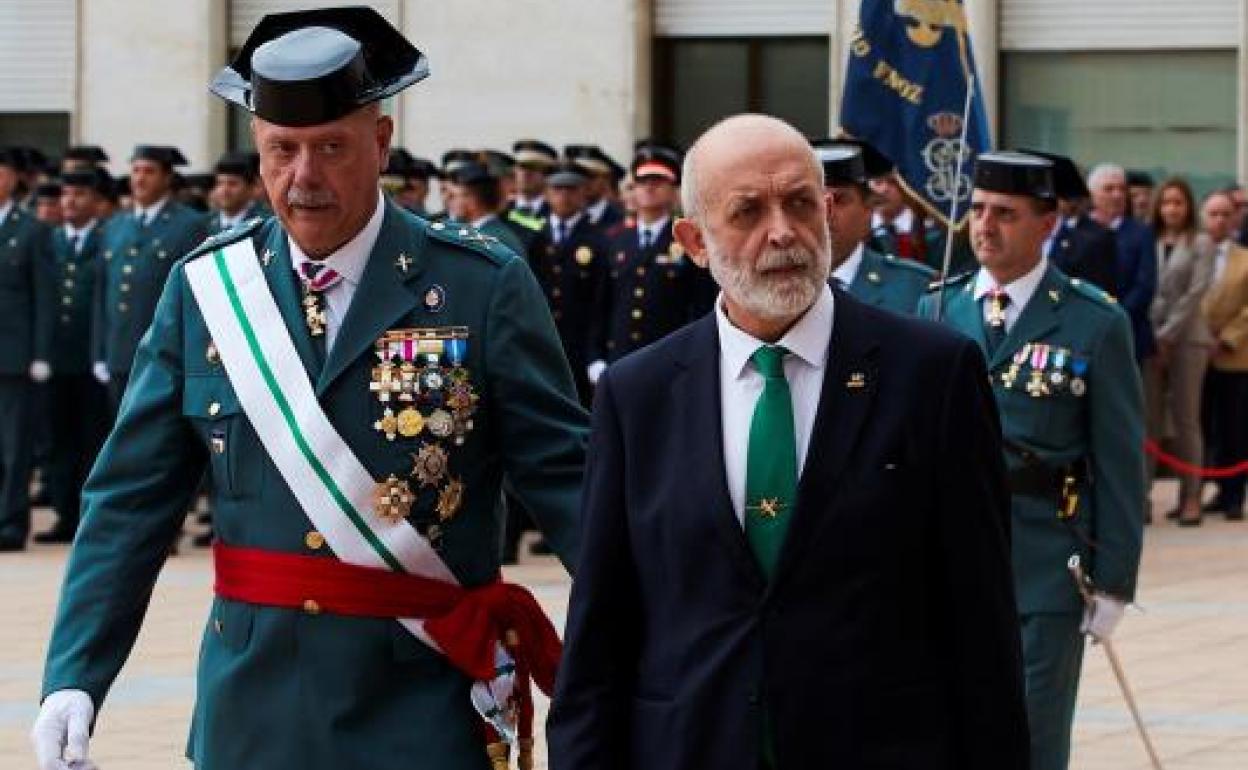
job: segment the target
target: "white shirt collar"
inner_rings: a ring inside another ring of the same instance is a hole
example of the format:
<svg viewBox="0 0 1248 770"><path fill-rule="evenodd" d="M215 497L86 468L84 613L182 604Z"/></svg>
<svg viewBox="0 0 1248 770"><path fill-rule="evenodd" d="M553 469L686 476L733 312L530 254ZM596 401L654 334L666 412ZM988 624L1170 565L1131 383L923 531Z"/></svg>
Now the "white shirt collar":
<svg viewBox="0 0 1248 770"><path fill-rule="evenodd" d="M908 207L903 207L901 211L891 222L896 231L900 233L909 233L913 231L914 217L914 211ZM886 218L878 211L873 214L872 228L877 229L891 223Z"/></svg>
<svg viewBox="0 0 1248 770"><path fill-rule="evenodd" d="M0 206L0 225L2 225L7 219L15 204L11 197L6 203Z"/></svg>
<svg viewBox="0 0 1248 770"><path fill-rule="evenodd" d="M352 285L358 285L380 232L385 212L384 198L379 190L375 210L367 224L350 240L337 250L321 261L331 267ZM287 238L293 267L298 273L300 264L310 260L288 233Z"/></svg>
<svg viewBox="0 0 1248 770"><path fill-rule="evenodd" d="M821 369L826 363L831 335L834 310L834 302L831 289L825 285L812 305L790 330L775 344L784 348L811 367ZM770 344L757 339L737 327L729 320L723 307L722 292L715 305L723 364L737 379L744 376L747 363L760 346Z"/></svg>
<svg viewBox="0 0 1248 770"><path fill-rule="evenodd" d="M1121 227L1125 219L1125 215L1121 215L1114 219L1110 224L1110 230L1117 231Z"/></svg>
<svg viewBox="0 0 1248 770"><path fill-rule="evenodd" d="M562 226L562 236L567 237L580 221L585 212L583 210L577 212L565 220L552 213L549 218L552 231L558 230Z"/></svg>
<svg viewBox="0 0 1248 770"><path fill-rule="evenodd" d="M518 207L527 210L537 210L544 202L544 197L539 195L529 198L521 194L517 194L515 200Z"/></svg>
<svg viewBox="0 0 1248 770"><path fill-rule="evenodd" d="M860 242L850 256L839 266L832 273L832 277L839 280L845 288L850 287L854 281L862 263L865 251L864 244Z"/></svg>
<svg viewBox="0 0 1248 770"><path fill-rule="evenodd" d="M249 202L235 215L231 216L222 210L219 213L220 220L224 228L230 229L239 225L248 218L254 204Z"/></svg>
<svg viewBox="0 0 1248 770"><path fill-rule="evenodd" d="M72 241L81 235L84 236L90 232L97 223L97 219L93 218L80 228L75 228L68 220L64 224L65 231L68 239Z"/></svg>
<svg viewBox="0 0 1248 770"><path fill-rule="evenodd" d="M1030 271L1012 282L1001 287L1009 297L1011 306L1021 312L1026 306L1041 282L1048 269L1048 258L1043 256ZM987 269L981 267L976 277L973 296L977 302L998 285Z"/></svg>
<svg viewBox="0 0 1248 770"><path fill-rule="evenodd" d="M150 223L154 220L169 200L170 196L166 195L150 206L145 208L135 203L134 208L134 213L137 219Z"/></svg>
<svg viewBox="0 0 1248 770"><path fill-rule="evenodd" d="M645 223L638 219L637 224L638 231L648 233L650 242L656 241L665 228L668 227L671 218L670 215L665 215L659 219L649 223Z"/></svg>
<svg viewBox="0 0 1248 770"><path fill-rule="evenodd" d="M609 204L608 199L604 197L586 208L592 222L597 223L603 216Z"/></svg>

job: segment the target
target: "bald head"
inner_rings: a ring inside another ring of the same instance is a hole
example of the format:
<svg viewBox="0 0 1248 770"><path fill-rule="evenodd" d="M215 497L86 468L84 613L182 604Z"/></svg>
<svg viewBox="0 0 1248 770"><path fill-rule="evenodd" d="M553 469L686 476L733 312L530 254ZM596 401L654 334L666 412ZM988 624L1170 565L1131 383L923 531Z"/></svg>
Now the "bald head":
<svg viewBox="0 0 1248 770"><path fill-rule="evenodd" d="M686 216L701 222L706 209L716 194L724 191L724 181L747 171L764 174L776 168L777 161L805 166L819 186L823 186L823 170L805 137L788 123L771 116L747 113L726 118L703 133L685 155L682 172L681 201Z"/></svg>

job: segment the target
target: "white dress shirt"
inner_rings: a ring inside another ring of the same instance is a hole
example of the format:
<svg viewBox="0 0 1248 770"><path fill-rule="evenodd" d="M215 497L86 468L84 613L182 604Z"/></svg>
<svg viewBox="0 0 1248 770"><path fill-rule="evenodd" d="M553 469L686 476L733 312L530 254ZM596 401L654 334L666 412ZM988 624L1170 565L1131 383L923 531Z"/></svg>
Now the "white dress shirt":
<svg viewBox="0 0 1248 770"><path fill-rule="evenodd" d="M880 212L875 212L872 217L872 229L876 230L887 225L891 224L897 233L911 233L914 229L914 222L915 216L913 210L908 207L904 207L901 211L891 222L884 217Z"/></svg>
<svg viewBox="0 0 1248 770"><path fill-rule="evenodd" d="M555 244L560 244L567 237L580 221L581 217L585 215L583 211L580 211L565 220L552 213L549 218L552 236L556 236Z"/></svg>
<svg viewBox="0 0 1248 770"><path fill-rule="evenodd" d="M844 289L848 290L853 283L859 270L863 260L864 250L864 243L859 243L852 254L832 272L832 278L839 280Z"/></svg>
<svg viewBox="0 0 1248 770"><path fill-rule="evenodd" d="M1048 259L1043 256L1029 272L1012 282L1001 287L1009 297L1009 302L1005 308L1005 325L1007 332L1012 328L1041 282L1048 268ZM996 281L987 270L981 267L976 277L973 294L975 300L978 304L984 296L997 287ZM988 303L981 303L981 312L986 323L988 320Z"/></svg>
<svg viewBox="0 0 1248 770"><path fill-rule="evenodd" d="M145 208L136 203L134 205L133 212L135 217L141 224L148 225L152 223L170 198L167 194L166 196L149 206Z"/></svg>
<svg viewBox="0 0 1248 770"><path fill-rule="evenodd" d="M1211 286L1216 285L1220 283L1226 267L1230 245L1230 241L1228 240L1218 244L1216 248L1214 260L1214 271ZM1 223L4 217L0 217Z"/></svg>
<svg viewBox="0 0 1248 770"><path fill-rule="evenodd" d="M659 219L650 223L643 223L639 219L637 223L638 239L639 245L651 246L657 242L663 231L668 225L670 221L670 216L666 215Z"/></svg>
<svg viewBox="0 0 1248 770"><path fill-rule="evenodd" d="M67 241L74 246L75 254L79 254L84 244L87 237L96 224L97 220L93 219L84 224L81 229L76 229L71 223L65 222L64 227Z"/></svg>
<svg viewBox="0 0 1248 770"><path fill-rule="evenodd" d="M715 304L720 347L720 376L723 453L728 491L738 521L744 526L745 495L749 434L756 403L763 390L764 380L750 358L757 349L766 344L733 325L724 312L722 294ZM804 466L819 404L829 351L834 315L834 302L831 290L825 286L814 303L797 323L775 344L790 351L783 362L792 400L799 478Z"/></svg>
<svg viewBox="0 0 1248 770"><path fill-rule="evenodd" d="M341 275L342 279L324 293L326 317L326 351L331 350L337 334L348 311L352 300L379 234L384 217L384 199L379 191L375 211L368 222L360 232L336 251L320 261ZM293 267L297 275L301 277L300 265L310 260L292 238L288 235L288 243Z"/></svg>
<svg viewBox="0 0 1248 770"><path fill-rule="evenodd" d="M592 224L596 224L601 220L611 202L605 197L588 206L586 210Z"/></svg>

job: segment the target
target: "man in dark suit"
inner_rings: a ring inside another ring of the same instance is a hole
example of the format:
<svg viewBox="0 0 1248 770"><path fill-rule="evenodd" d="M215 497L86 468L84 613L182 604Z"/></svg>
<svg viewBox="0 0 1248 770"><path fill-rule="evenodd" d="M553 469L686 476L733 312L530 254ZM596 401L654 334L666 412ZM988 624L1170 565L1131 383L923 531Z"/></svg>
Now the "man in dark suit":
<svg viewBox="0 0 1248 770"><path fill-rule="evenodd" d="M1069 277L1086 281L1112 296L1118 296L1117 257L1117 245L1113 232L1094 221L1082 211L1082 204L1090 194L1083 178L1072 159L1057 154L1028 149L1023 152L1047 159L1053 163L1053 179L1058 201L1058 223L1045 244L1043 254L1059 269Z"/></svg>
<svg viewBox="0 0 1248 770"><path fill-rule="evenodd" d="M566 648L548 728L552 770L809 768L1026 768L1028 747L1017 624L1008 553L1008 506L997 420L982 355L968 338L865 305L827 284L831 259L820 168L802 135L773 117L732 117L703 134L686 160L682 199L688 219L677 222L676 236L698 264L707 264L722 290L715 313L612 365L599 382L582 512L582 547L570 604Z"/></svg>
<svg viewBox="0 0 1248 770"><path fill-rule="evenodd" d="M1156 289L1157 271L1154 237L1147 225L1131 217L1128 210L1128 192L1125 172L1121 167L1104 163L1094 168L1088 177L1093 204L1092 218L1115 233L1117 247L1118 263L1117 275L1119 292L1115 295L1131 320L1136 361L1141 362L1155 353L1155 341L1149 313Z"/></svg>

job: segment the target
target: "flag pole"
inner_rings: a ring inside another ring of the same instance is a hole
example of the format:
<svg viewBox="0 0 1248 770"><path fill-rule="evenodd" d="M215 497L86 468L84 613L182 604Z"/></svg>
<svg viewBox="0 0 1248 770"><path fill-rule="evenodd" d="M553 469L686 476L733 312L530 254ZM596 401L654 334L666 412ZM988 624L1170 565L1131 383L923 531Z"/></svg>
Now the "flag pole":
<svg viewBox="0 0 1248 770"><path fill-rule="evenodd" d="M970 115L976 82L975 73L970 72L967 79L967 90L962 121L962 128L955 166L954 183L951 198L951 205L937 299L935 321L940 322L943 317L946 284L949 278L954 238L958 213L959 193L963 155L966 145L970 120Z"/></svg>

